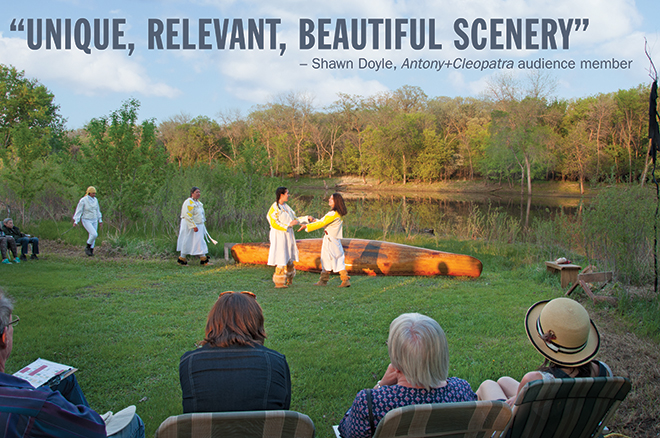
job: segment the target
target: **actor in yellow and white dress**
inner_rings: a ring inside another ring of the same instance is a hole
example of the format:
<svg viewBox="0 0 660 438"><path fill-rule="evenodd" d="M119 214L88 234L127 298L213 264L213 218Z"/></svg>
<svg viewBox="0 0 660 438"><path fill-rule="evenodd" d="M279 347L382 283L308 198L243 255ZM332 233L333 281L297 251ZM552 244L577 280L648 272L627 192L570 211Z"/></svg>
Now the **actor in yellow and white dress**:
<svg viewBox="0 0 660 438"><path fill-rule="evenodd" d="M289 191L284 187L279 187L276 191L276 202L272 204L268 212L267 217L270 227L270 232L269 236L270 244L268 260L267 265L276 267L273 279L276 288L285 288L292 284L292 280L295 275L294 261L298 261L298 250L296 244L293 226L308 223L311 217L306 216L296 217L295 213L286 203L289 198Z"/></svg>
<svg viewBox="0 0 660 438"><path fill-rule="evenodd" d="M325 286L329 279L329 274L332 272L339 273L342 281L340 287L350 287L350 278L347 273L345 265L345 256L341 241L343 237L343 217L348 213L342 197L339 193L335 193L328 199L328 204L331 209L324 217L307 225L303 225L300 229L304 229L308 232L323 228L325 227L321 251L321 260L322 270L320 280L314 285L321 286Z"/></svg>
<svg viewBox="0 0 660 438"><path fill-rule="evenodd" d="M207 234L205 226L205 214L203 204L198 200L201 196L201 190L197 187L193 187L189 198L184 201L180 214L181 220L179 234L177 244L177 249L181 254L178 259L178 263L182 265L187 265L187 255L200 256L200 265L206 265L209 259L207 258L208 248L205 238Z"/></svg>

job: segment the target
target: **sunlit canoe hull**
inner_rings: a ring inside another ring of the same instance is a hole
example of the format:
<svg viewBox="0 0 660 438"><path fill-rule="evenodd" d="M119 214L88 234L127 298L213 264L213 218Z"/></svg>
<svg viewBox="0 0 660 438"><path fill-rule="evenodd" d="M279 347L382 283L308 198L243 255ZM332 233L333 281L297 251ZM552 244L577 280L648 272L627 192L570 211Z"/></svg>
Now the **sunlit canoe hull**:
<svg viewBox="0 0 660 438"><path fill-rule="evenodd" d="M345 255L346 270L351 274L403 276L409 275L420 276L433 276L440 275L474 277L479 277L482 271L482 263L477 259L471 256L438 251L406 245L381 241L358 239L341 239ZM302 239L297 241L300 261L295 263L295 268L302 271L321 272L321 263L320 256L322 239ZM239 263L252 264L267 264L270 243L243 243L232 245L231 250L232 257Z"/></svg>

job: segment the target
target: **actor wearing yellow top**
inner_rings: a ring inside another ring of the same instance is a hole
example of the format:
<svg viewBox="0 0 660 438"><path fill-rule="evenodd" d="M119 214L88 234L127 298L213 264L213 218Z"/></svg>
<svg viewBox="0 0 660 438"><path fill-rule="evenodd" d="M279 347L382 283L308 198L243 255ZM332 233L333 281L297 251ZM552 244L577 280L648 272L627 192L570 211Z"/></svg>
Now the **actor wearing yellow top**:
<svg viewBox="0 0 660 438"><path fill-rule="evenodd" d="M191 195L183 203L180 216L181 220L179 234L177 244L177 249L181 254L178 259L178 263L182 265L187 265L187 255L200 256L200 265L206 265L209 261L207 254L208 252L208 247L205 240L207 233L205 225L205 214L203 204L198 200L201 196L201 190L197 187L191 188Z"/></svg>
<svg viewBox="0 0 660 438"><path fill-rule="evenodd" d="M270 232L269 236L270 244L268 260L267 265L276 267L273 279L276 288L285 288L292 284L292 280L295 275L294 261L298 261L298 250L296 244L294 232L292 227L299 224L304 224L314 219L310 216L306 216L296 217L295 213L286 203L289 198L289 192L287 188L283 187L276 188L276 202L272 204L268 212L267 216L270 226Z"/></svg>
<svg viewBox="0 0 660 438"><path fill-rule="evenodd" d="M342 196L338 193L334 193L328 200L328 204L331 209L324 217L307 225L302 225L300 230L304 229L308 232L316 230L325 227L321 252L321 260L322 270L320 280L314 285L323 286L327 285L330 272L334 272L339 273L342 281L340 287L350 287L350 278L347 273L345 265L344 253L341 241L343 237L343 217L348 213Z"/></svg>

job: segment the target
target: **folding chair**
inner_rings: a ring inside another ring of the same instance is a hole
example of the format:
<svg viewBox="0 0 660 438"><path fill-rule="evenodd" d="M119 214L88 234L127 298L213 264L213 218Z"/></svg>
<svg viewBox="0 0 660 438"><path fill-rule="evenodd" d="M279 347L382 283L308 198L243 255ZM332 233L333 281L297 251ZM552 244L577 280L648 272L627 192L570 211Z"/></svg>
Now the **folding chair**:
<svg viewBox="0 0 660 438"><path fill-rule="evenodd" d="M504 431L511 417L511 409L505 402L497 401L474 401L469 402L422 404L405 406L391 410L381 420L377 426L374 438L387 438L402 437L415 438L450 437L455 438L490 437L495 432Z"/></svg>
<svg viewBox="0 0 660 438"><path fill-rule="evenodd" d="M616 410L631 388L630 380L622 377L597 377L591 378L558 379L549 381L539 380L530 382L518 395L514 408L510 428L510 438L587 438L600 436L604 427Z"/></svg>
<svg viewBox="0 0 660 438"><path fill-rule="evenodd" d="M272 411L252 411L209 413L192 413L169 417L162 422L155 434L155 438L309 438L313 438L315 434L314 424L308 416L294 411L276 410Z"/></svg>

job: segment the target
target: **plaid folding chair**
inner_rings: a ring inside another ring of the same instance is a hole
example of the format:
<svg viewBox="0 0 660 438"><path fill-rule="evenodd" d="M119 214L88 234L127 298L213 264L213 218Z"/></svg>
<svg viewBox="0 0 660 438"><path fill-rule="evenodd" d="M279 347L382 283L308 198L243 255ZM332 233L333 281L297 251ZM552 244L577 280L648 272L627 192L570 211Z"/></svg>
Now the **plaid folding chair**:
<svg viewBox="0 0 660 438"><path fill-rule="evenodd" d="M517 398L513 412L513 418L509 429L511 438L588 438L600 436L605 425L625 398L631 387L630 380L622 377L596 377L594 378L576 378L558 379L549 381L539 380L533 381L526 385Z"/></svg>
<svg viewBox="0 0 660 438"><path fill-rule="evenodd" d="M462 438L491 437L493 433L503 431L506 427L511 417L511 409L506 403L499 401L474 401L468 402L425 404L411 405L390 410L381 420L377 426L374 438L392 438L397 437L422 438L443 437Z"/></svg>
<svg viewBox="0 0 660 438"><path fill-rule="evenodd" d="M209 413L192 413L169 417L161 423L155 434L155 438L278 438L313 438L315 434L314 424L308 416L294 411L282 410L274 410L272 411L252 411Z"/></svg>

